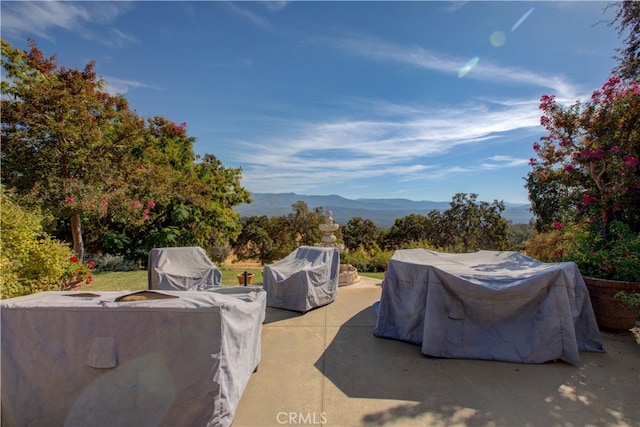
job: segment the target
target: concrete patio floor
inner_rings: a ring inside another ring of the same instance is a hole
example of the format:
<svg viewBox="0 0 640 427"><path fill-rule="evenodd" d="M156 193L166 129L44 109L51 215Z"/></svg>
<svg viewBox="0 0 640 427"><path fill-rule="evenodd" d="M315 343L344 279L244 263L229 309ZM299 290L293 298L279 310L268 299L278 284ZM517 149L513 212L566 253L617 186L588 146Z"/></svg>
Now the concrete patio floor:
<svg viewBox="0 0 640 427"><path fill-rule="evenodd" d="M381 290L379 281L362 277L360 283L340 288L336 302L304 314L269 308L262 332L262 358L258 371L252 375L235 414L234 427L284 426L289 425L356 427L361 426L529 426L640 426L640 346L631 332L602 332L606 353L581 353L581 363L577 366L556 362L534 365L490 361L434 358L423 355L419 346L373 336L375 321L373 303L379 299Z"/></svg>

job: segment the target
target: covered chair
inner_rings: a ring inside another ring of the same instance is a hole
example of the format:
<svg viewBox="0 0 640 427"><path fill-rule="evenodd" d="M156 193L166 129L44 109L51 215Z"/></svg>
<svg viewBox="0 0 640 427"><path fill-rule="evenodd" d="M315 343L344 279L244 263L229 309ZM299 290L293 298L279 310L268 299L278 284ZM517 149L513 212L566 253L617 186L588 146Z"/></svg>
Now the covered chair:
<svg viewBox="0 0 640 427"><path fill-rule="evenodd" d="M171 247L169 248L156 248L151 250L148 257L148 289L157 290L185 290L204 291L221 285L221 271L211 262L203 248L199 247Z"/></svg>
<svg viewBox="0 0 640 427"><path fill-rule="evenodd" d="M317 247L301 246L280 261L265 267L263 273L263 287L267 294L267 306L302 312L306 312L313 308L329 304L336 299L338 285L340 261L338 248L332 247Z"/></svg>

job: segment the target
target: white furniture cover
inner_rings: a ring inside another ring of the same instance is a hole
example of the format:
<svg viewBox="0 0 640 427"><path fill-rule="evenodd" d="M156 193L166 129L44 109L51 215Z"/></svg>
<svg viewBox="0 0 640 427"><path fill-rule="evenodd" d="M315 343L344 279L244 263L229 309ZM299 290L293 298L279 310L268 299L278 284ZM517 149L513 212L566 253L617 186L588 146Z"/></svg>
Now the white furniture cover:
<svg viewBox="0 0 640 427"><path fill-rule="evenodd" d="M199 247L170 247L168 248L155 248L150 251L148 257L148 289L159 290L196 290L203 291L221 285L221 271L211 262L203 248Z"/></svg>
<svg viewBox="0 0 640 427"><path fill-rule="evenodd" d="M334 301L337 295L340 263L339 249L334 247L321 247L301 246L283 259L264 268L263 273L263 287L267 293L267 306L302 312L306 312L313 308L325 305Z"/></svg>
<svg viewBox="0 0 640 427"><path fill-rule="evenodd" d="M603 352L604 348L591 305L587 288L575 263L544 263L515 252L480 251L475 253L459 254L440 253L423 249L397 250L390 261L383 285L374 336L397 339L420 345L425 355L449 358L470 358L529 363L541 363L558 359L574 364L579 363L579 351Z"/></svg>
<svg viewBox="0 0 640 427"><path fill-rule="evenodd" d="M116 299L132 292L47 292L1 301L1 365L2 405L1 422L3 426L231 426L238 402L260 359L262 323L265 317L266 294L262 289L249 287L226 287L209 292L189 291L143 291L139 293L159 294L168 298L133 302L117 302Z"/></svg>

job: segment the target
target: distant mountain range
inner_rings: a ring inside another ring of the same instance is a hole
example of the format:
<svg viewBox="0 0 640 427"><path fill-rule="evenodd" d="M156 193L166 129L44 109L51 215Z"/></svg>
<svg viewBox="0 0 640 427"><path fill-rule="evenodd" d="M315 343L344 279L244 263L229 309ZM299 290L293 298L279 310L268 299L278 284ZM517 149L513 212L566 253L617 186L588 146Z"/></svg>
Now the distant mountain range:
<svg viewBox="0 0 640 427"><path fill-rule="evenodd" d="M265 215L269 217L286 215L293 212L292 205L299 201L305 202L311 211L317 207L323 207L323 212L332 211L334 220L342 226L353 217L372 220L379 228L387 228L393 225L396 219L404 217L412 213L426 215L432 210L444 211L450 208L449 202L420 201L414 201L406 199L348 199L337 195L319 196L300 195L293 193L252 193L253 203L237 206L234 210L242 216L256 216ZM527 223L533 218L529 204L504 203L506 208L502 214L504 218L513 223Z"/></svg>

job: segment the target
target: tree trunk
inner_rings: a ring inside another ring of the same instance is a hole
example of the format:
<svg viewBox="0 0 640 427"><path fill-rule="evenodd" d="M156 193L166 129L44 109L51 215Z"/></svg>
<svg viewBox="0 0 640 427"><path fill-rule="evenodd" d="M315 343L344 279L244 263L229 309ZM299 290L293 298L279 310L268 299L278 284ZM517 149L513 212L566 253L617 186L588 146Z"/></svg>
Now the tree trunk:
<svg viewBox="0 0 640 427"><path fill-rule="evenodd" d="M82 236L80 215L76 214L71 217L71 224L73 243L73 250L77 258L82 262L84 254L84 246Z"/></svg>

